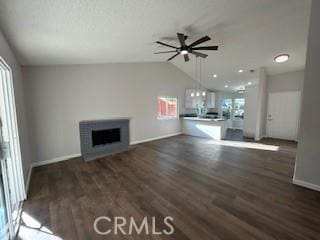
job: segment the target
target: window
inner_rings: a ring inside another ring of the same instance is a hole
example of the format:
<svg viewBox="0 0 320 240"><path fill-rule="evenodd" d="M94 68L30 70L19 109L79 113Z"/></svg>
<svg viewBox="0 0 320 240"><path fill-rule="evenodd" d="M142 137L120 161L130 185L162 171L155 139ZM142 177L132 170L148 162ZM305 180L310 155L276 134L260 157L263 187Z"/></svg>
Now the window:
<svg viewBox="0 0 320 240"><path fill-rule="evenodd" d="M171 119L178 118L178 99L175 97L158 97L158 119Z"/></svg>
<svg viewBox="0 0 320 240"><path fill-rule="evenodd" d="M243 120L244 116L244 112L245 100L244 98L236 98L238 99L234 99L234 120Z"/></svg>
<svg viewBox="0 0 320 240"><path fill-rule="evenodd" d="M244 116L244 112L245 100L244 98L238 98L234 99L222 99L221 104L221 108L222 116L227 119L238 120L243 120Z"/></svg>
<svg viewBox="0 0 320 240"><path fill-rule="evenodd" d="M223 99L221 102L221 107L222 115L225 119L229 119L231 118L232 104L233 106L232 101L232 99Z"/></svg>

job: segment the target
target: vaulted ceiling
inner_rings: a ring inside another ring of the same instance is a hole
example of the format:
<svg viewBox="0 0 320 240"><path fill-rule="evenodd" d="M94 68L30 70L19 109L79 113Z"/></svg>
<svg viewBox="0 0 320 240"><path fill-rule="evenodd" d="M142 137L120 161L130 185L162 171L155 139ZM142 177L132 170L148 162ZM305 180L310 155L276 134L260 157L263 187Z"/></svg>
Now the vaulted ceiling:
<svg viewBox="0 0 320 240"><path fill-rule="evenodd" d="M154 55L153 52L167 49L157 45L154 41L161 40L177 46L176 32L182 32L189 36L188 42L191 42L204 35L208 35L213 39L204 45L218 44L220 48L218 52L208 52L209 56L202 61L202 80L205 86L215 89L224 89L224 85L229 84L229 90L236 90L250 81L255 81L257 73L249 73L250 68L257 71L260 67L265 67L269 75L297 70L304 69L311 0L230 0L226 1L216 0L70 0L9 0L0 0L0 28L13 48L20 61L23 65L42 65L81 64L119 62L151 62L164 61L172 55ZM190 76L194 76L195 62L193 58L186 64L180 56L171 62ZM289 53L291 57L287 63L277 64L273 62L273 58L279 53ZM243 69L245 73L239 74L238 69ZM218 78L212 78L213 74L217 74Z"/></svg>

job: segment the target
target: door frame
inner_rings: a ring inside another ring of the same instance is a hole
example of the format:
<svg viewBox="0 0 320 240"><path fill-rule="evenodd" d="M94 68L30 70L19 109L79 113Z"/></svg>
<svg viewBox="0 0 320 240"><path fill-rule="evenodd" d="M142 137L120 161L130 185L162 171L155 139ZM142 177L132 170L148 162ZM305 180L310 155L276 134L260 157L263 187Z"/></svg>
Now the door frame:
<svg viewBox="0 0 320 240"><path fill-rule="evenodd" d="M13 76L11 68L0 55L0 72L1 76L0 81L0 109L1 145L3 149L3 155L0 160L3 173L3 178L5 197L6 199L10 237L14 237L17 227L18 222L14 222L13 215L19 212L21 207L21 203L26 197L24 178L22 167L22 162L17 120L13 82Z"/></svg>

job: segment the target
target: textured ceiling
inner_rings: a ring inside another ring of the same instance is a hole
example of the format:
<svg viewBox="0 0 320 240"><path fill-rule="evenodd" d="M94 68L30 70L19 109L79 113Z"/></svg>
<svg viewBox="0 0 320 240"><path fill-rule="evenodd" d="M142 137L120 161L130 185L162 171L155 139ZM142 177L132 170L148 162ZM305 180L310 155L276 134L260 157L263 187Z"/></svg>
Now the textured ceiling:
<svg viewBox="0 0 320 240"><path fill-rule="evenodd" d="M76 64L119 62L136 62L163 61L171 55L152 55L154 51L167 49L156 45L155 40L162 40L177 45L175 33L179 31L190 36L189 41L195 40L203 35L208 35L213 39L207 44L219 44L221 49L217 52L210 52L208 57L202 62L203 68L203 83L207 86L214 89L223 89L225 84L229 84L231 90L235 90L248 81L253 81L257 74L248 74L249 70L265 67L269 74L283 73L304 68L310 6L311 0L230 0L226 1L216 0L67 0L0 0L0 25L1 29L15 51L22 65L43 65ZM193 77L195 66L193 57L188 64L183 62L181 56L175 59L172 63ZM273 57L280 53L288 53L292 56L289 62L280 65L273 63ZM246 70L243 74L236 73L239 68ZM218 78L212 79L213 73L218 74Z"/></svg>

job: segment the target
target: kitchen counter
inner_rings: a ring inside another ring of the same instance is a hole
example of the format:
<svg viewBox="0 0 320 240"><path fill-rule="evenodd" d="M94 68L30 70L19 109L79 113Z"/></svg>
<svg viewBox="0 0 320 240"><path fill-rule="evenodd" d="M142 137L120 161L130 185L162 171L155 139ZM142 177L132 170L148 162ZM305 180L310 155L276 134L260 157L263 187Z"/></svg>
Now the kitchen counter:
<svg viewBox="0 0 320 240"><path fill-rule="evenodd" d="M215 119L196 117L183 117L183 133L187 135L195 136L200 137L217 140L221 140L221 139L225 138L226 134L227 126L227 122L226 120L221 118Z"/></svg>
<svg viewBox="0 0 320 240"><path fill-rule="evenodd" d="M183 117L184 120L188 120L203 121L212 121L216 122L221 121L226 121L225 119L221 118L214 118L216 119L212 118L208 118L196 117Z"/></svg>

